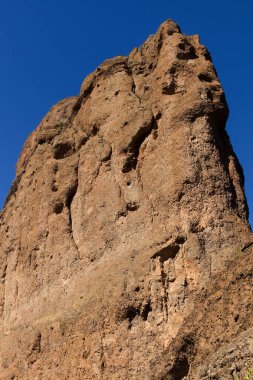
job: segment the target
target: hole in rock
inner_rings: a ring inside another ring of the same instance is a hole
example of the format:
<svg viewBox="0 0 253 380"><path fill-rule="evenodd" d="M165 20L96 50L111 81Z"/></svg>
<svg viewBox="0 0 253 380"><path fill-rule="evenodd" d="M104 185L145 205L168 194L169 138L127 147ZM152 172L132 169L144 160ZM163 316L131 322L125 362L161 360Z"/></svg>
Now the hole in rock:
<svg viewBox="0 0 253 380"><path fill-rule="evenodd" d="M178 236L175 241L177 244L184 244L186 240L187 239L183 236Z"/></svg>
<svg viewBox="0 0 253 380"><path fill-rule="evenodd" d="M197 57L194 47L187 42L183 43L179 43L178 46L180 50L179 51L177 54L177 58L180 59L186 60L191 59L196 59Z"/></svg>
<svg viewBox="0 0 253 380"><path fill-rule="evenodd" d="M125 313L126 319L128 319L130 323L132 322L134 318L140 315L140 310L132 306L129 306L126 311L126 315Z"/></svg>
<svg viewBox="0 0 253 380"><path fill-rule="evenodd" d="M95 136L96 136L99 130L97 126L95 124L92 129L92 135Z"/></svg>
<svg viewBox="0 0 253 380"><path fill-rule="evenodd" d="M209 90L207 90L207 94L208 100L209 98L212 102L213 98L213 95L211 91Z"/></svg>
<svg viewBox="0 0 253 380"><path fill-rule="evenodd" d="M167 375L164 379L181 380L186 379L189 374L190 368L189 359L194 357L196 353L196 350L194 344L194 340L192 336L186 336L184 338L181 346L174 361L172 368L168 371Z"/></svg>
<svg viewBox="0 0 253 380"><path fill-rule="evenodd" d="M176 70L176 66L172 66L168 71L169 73L173 75L174 73L175 75L177 68Z"/></svg>
<svg viewBox="0 0 253 380"><path fill-rule="evenodd" d="M200 73L198 76L198 78L202 81L208 82L212 82L213 80L211 76L209 75L211 74L205 73Z"/></svg>
<svg viewBox="0 0 253 380"><path fill-rule="evenodd" d="M183 43L179 43L178 46L181 50L185 51L185 44Z"/></svg>
<svg viewBox="0 0 253 380"><path fill-rule="evenodd" d="M79 144L79 148L86 144L87 140L88 142L88 137L89 136L85 135L81 137Z"/></svg>
<svg viewBox="0 0 253 380"><path fill-rule="evenodd" d="M54 146L54 158L57 159L62 159L67 156L71 155L73 152L73 148L70 142L65 142L63 143L59 143Z"/></svg>
<svg viewBox="0 0 253 380"><path fill-rule="evenodd" d="M51 189L53 192L57 192L58 191L58 187L53 183L51 187Z"/></svg>
<svg viewBox="0 0 253 380"><path fill-rule="evenodd" d="M159 120L161 118L162 114L161 112L158 112L155 117L155 120Z"/></svg>
<svg viewBox="0 0 253 380"><path fill-rule="evenodd" d="M62 202L57 202L54 206L54 213L56 214L60 214L63 210L63 208L64 206Z"/></svg>
<svg viewBox="0 0 253 380"><path fill-rule="evenodd" d="M139 205L135 202L129 202L127 205L127 210L130 211L136 211L139 207Z"/></svg>
<svg viewBox="0 0 253 380"><path fill-rule="evenodd" d="M156 140L158 137L158 131L156 130L154 130L153 135L154 140Z"/></svg>
<svg viewBox="0 0 253 380"><path fill-rule="evenodd" d="M170 372L171 377L170 378L174 380L181 380L186 378L189 372L190 367L188 361L186 357L182 358L180 358L174 365Z"/></svg>
<svg viewBox="0 0 253 380"><path fill-rule="evenodd" d="M59 168L58 169L58 164L55 164L53 167L53 173L56 174L57 173Z"/></svg>
<svg viewBox="0 0 253 380"><path fill-rule="evenodd" d="M39 145L41 145L45 143L47 141L44 139L39 139L38 142Z"/></svg>
<svg viewBox="0 0 253 380"><path fill-rule="evenodd" d="M173 79L170 83L164 82L162 85L162 94L168 95L172 95L175 94L176 90L176 84L174 80Z"/></svg>
<svg viewBox="0 0 253 380"><path fill-rule="evenodd" d="M174 259L179 251L180 247L179 245L175 244L174 245L170 245L161 249L157 252L154 254L152 258L160 257L160 262L163 263L169 259Z"/></svg>

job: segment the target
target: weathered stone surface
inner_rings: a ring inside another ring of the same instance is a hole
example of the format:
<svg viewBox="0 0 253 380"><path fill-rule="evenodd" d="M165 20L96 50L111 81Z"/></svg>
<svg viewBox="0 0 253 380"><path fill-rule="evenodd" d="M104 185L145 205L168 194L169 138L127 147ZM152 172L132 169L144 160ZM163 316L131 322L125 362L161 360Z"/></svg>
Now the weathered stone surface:
<svg viewBox="0 0 253 380"><path fill-rule="evenodd" d="M224 94L208 52L200 43L198 36L184 36L174 22L168 20L139 49L135 48L128 57L118 57L106 61L84 80L79 96L63 100L53 107L28 139L17 163L17 174L1 215L0 238L0 379L184 379L208 379L233 378L238 371L247 369L252 356L252 258L253 239L248 222L248 209L244 194L242 170L230 144L225 128L228 110Z"/></svg>

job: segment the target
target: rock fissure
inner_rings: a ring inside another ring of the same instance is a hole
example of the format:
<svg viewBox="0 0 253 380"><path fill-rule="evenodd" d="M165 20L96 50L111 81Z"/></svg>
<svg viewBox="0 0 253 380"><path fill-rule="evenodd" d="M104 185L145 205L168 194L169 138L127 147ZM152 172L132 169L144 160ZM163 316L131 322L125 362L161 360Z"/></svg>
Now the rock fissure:
<svg viewBox="0 0 253 380"><path fill-rule="evenodd" d="M71 207L78 190L79 178L79 169L80 155L78 155L77 161L74 170L76 173L75 178L76 176L75 180L71 185L71 186L68 191L66 197L65 205L66 205L68 212L69 223L70 235L80 258L81 257L79 248L76 240L75 237L73 226L73 218L72 211Z"/></svg>
<svg viewBox="0 0 253 380"><path fill-rule="evenodd" d="M126 173L132 170L136 170L141 149L144 145L147 139L153 131L157 129L157 125L154 119L152 119L148 124L144 124L132 138L132 140L129 145L127 149L127 156L123 167L122 170L123 173Z"/></svg>

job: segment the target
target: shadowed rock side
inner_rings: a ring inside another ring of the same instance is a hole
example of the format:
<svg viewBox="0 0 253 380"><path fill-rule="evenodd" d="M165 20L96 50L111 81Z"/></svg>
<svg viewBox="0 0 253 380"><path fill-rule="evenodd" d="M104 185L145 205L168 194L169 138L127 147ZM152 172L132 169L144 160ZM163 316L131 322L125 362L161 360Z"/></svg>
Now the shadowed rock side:
<svg viewBox="0 0 253 380"><path fill-rule="evenodd" d="M252 321L250 287L252 280L252 236L248 222L248 209L244 194L242 170L230 144L225 128L228 112L226 100L208 51L200 44L198 36L184 36L174 22L168 20L139 49L135 48L128 57L118 57L106 61L84 80L79 96L63 100L52 108L26 142L17 164L17 174L1 214L0 247L0 379L175 379L222 379L221 375L232 379L241 371L247 370L252 352ZM234 352L234 366L226 359Z"/></svg>

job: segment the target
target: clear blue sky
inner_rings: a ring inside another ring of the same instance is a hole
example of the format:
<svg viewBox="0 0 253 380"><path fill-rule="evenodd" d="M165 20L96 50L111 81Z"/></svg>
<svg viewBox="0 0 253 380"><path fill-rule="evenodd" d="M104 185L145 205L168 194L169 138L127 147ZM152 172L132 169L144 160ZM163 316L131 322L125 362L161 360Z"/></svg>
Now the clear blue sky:
<svg viewBox="0 0 253 380"><path fill-rule="evenodd" d="M221 81L225 90L230 109L228 129L235 150L243 166L246 179L246 190L251 211L251 222L253 222L253 156L251 152L253 148L253 116L252 105L253 77L253 0L214 0L210 1L196 0L130 0L126 1L118 0L97 1L77 0L0 0L0 115L1 119L0 134L0 176L1 180L0 193L0 206L1 208L15 173L15 164L24 142L29 133L34 129L51 106L61 99L78 93L83 78L92 71L105 59L118 55L127 55L132 48L141 44L148 36L156 31L161 22L171 17L178 23L185 34L199 34L202 42L210 51Z"/></svg>

